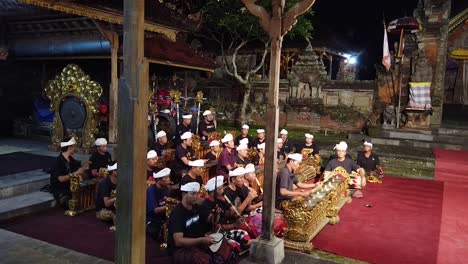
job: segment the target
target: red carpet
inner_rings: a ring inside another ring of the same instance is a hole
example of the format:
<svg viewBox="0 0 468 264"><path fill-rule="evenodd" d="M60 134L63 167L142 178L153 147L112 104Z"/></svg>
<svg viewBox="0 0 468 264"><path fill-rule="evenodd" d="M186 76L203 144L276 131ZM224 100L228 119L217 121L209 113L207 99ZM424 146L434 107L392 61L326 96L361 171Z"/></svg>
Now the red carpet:
<svg viewBox="0 0 468 264"><path fill-rule="evenodd" d="M95 218L95 212L91 211L79 216L73 217L64 216L64 210L56 208L36 214L13 220L10 222L0 224L1 228L30 237L77 251L86 254L113 261L114 257L114 233L109 230L110 225L100 221ZM159 245L150 238L146 237L146 263L170 263L170 259L167 255L165 250L160 250Z"/></svg>
<svg viewBox="0 0 468 264"><path fill-rule="evenodd" d="M468 256L468 208L466 205L468 198L468 151L458 151L435 149L434 152L436 159L435 180L444 182L444 191L442 223L438 253L437 263L444 264L451 264L466 263Z"/></svg>
<svg viewBox="0 0 468 264"><path fill-rule="evenodd" d="M17 173L39 169L44 169L49 170L56 158L54 157L38 155L21 152L12 153L0 155L0 176L8 175Z"/></svg>
<svg viewBox="0 0 468 264"><path fill-rule="evenodd" d="M365 198L353 199L352 203L346 205L340 212L341 222L334 226L328 224L312 242L316 248L340 255L372 263L398 263L425 264L436 263L440 229L443 191L443 183L434 181L409 179L392 177L385 177L383 184L369 183L364 191ZM366 204L373 206L368 208Z"/></svg>

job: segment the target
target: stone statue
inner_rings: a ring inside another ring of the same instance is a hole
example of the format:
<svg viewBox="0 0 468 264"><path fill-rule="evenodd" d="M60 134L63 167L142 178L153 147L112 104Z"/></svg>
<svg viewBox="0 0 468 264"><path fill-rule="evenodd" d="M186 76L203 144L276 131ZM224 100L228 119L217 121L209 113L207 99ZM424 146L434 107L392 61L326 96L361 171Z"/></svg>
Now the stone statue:
<svg viewBox="0 0 468 264"><path fill-rule="evenodd" d="M383 122L382 127L385 128L391 128L395 127L396 115L396 110L395 106L391 105L390 105L386 107L383 113Z"/></svg>
<svg viewBox="0 0 468 264"><path fill-rule="evenodd" d="M432 78L433 74L432 68L429 63L424 51L420 49L419 49L415 64L414 65L414 71L412 76L411 79L413 82L432 82Z"/></svg>

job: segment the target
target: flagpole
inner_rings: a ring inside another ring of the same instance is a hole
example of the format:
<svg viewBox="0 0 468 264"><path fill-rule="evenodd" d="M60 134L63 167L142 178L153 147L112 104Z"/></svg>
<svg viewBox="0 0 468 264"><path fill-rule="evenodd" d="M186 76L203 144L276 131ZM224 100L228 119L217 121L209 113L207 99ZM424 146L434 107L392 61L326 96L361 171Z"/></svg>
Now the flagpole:
<svg viewBox="0 0 468 264"><path fill-rule="evenodd" d="M399 45L398 56L396 57L400 58L399 64L399 97L398 102L397 113L396 118L397 116L396 128L399 128L400 123L401 107L401 103L402 83L402 71L401 69L403 65L403 59L404 53L403 55L404 43L404 30L402 27L400 34L400 41Z"/></svg>

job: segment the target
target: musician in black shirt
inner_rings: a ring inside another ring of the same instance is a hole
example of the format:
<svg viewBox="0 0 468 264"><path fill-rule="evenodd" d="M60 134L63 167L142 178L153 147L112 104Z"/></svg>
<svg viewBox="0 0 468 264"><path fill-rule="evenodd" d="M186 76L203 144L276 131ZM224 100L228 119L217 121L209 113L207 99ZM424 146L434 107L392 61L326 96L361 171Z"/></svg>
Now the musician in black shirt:
<svg viewBox="0 0 468 264"><path fill-rule="evenodd" d="M111 155L107 150L107 140L104 138L96 138L95 143L96 151L92 154L89 160L90 164L89 166L88 177L91 178L102 178L108 176L101 172L105 171L102 169L107 169L107 166L112 164L112 159Z"/></svg>
<svg viewBox="0 0 468 264"><path fill-rule="evenodd" d="M63 208L68 209L68 202L71 198L70 185L70 173L78 174L82 180L84 173L87 169L81 166L81 161L76 160L72 157L76 150L76 142L73 137L69 140L60 143L61 148L61 152L52 168L51 173L50 181L52 194L57 201Z"/></svg>
<svg viewBox="0 0 468 264"><path fill-rule="evenodd" d="M106 178L99 183L98 189L96 197L96 217L100 220L106 222L112 221L115 222L115 204L116 198L113 194L117 187L117 162L113 165L107 167L109 174Z"/></svg>
<svg viewBox="0 0 468 264"><path fill-rule="evenodd" d="M238 146L242 143L239 142L244 139L246 139L248 140L247 144L249 149L253 147L254 147L254 141L252 137L248 134L249 130L249 126L245 124L242 126L241 133L241 134L235 138L235 145Z"/></svg>
<svg viewBox="0 0 468 264"><path fill-rule="evenodd" d="M205 252L205 248L215 243L214 239L209 236L205 236L205 232L207 223L200 216L200 211L196 206L196 202L198 198L198 192L200 189L200 185L194 181L181 186L182 200L172 211L168 223L168 251L169 255L173 256L173 263L176 264L180 263L183 264L193 262L195 257L199 260L208 263L210 260L210 256Z"/></svg>
<svg viewBox="0 0 468 264"><path fill-rule="evenodd" d="M203 120L200 122L199 127L198 133L199 135L202 140L206 140L208 139L209 133L215 132L216 130L216 125L213 120L213 115L211 111L209 110L207 110L203 112Z"/></svg>

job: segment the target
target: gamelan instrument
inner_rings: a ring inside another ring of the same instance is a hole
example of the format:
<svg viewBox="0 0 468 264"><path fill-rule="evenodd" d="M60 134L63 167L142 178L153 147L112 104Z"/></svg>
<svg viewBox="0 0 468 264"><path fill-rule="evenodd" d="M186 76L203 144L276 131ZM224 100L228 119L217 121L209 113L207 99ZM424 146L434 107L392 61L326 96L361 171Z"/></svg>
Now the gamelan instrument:
<svg viewBox="0 0 468 264"><path fill-rule="evenodd" d="M338 215L339 210L350 200L348 193L348 182L346 179L348 176L345 170L340 167L333 171L325 181L320 183L311 191L311 195L307 198L299 197L282 203L281 205L288 228L284 235L285 247L306 252L311 252L312 246L310 242L323 228L326 224L337 224L340 219Z"/></svg>

